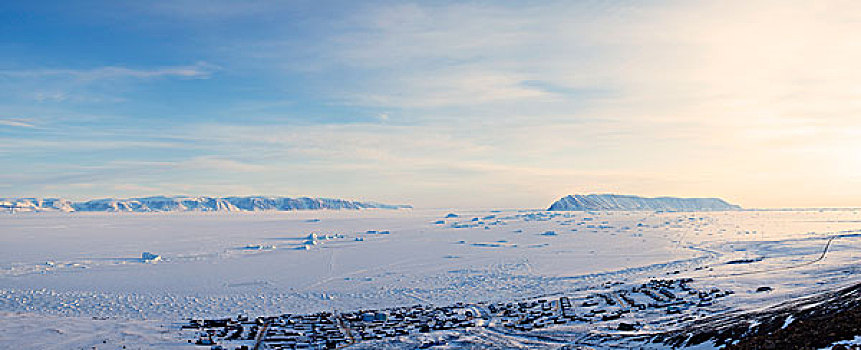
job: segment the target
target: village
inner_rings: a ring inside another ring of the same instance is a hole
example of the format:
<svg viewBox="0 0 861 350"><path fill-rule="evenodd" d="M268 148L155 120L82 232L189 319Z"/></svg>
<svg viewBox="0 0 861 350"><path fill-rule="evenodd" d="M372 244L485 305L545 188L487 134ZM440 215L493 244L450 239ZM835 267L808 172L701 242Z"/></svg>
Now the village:
<svg viewBox="0 0 861 350"><path fill-rule="evenodd" d="M719 299L732 295L733 291L714 289L696 289L690 286L692 279L675 279L651 280L642 284L625 286L619 282L606 283L601 290L578 296L555 296L511 302L481 303L470 304L458 303L448 306L417 305L376 310L360 310L352 312L323 312L307 315L284 314L279 316L250 318L242 315L235 318L190 320L183 328L193 334L194 338L187 341L215 350L310 349L338 349L359 343L444 330L462 330L477 327L499 328L511 332L527 332L542 328L578 323L592 324L614 332L636 332L642 325L641 320L650 317L672 318L695 312L712 310ZM438 341L422 342L421 349L445 344Z"/></svg>

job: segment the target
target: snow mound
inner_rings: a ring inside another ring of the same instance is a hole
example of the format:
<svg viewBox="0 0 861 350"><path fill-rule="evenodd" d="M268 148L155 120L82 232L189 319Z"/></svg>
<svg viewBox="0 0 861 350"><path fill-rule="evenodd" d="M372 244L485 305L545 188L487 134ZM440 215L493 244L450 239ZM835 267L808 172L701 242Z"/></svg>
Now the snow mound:
<svg viewBox="0 0 861 350"><path fill-rule="evenodd" d="M158 262L162 260L162 258L160 255L149 252L143 252L141 255L141 261L147 263L154 263Z"/></svg>

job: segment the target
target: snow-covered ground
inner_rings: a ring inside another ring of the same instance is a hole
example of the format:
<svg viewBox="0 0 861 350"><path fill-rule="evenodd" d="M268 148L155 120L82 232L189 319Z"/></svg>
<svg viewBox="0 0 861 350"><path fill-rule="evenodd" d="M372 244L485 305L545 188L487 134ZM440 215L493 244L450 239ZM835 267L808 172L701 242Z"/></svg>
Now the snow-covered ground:
<svg viewBox="0 0 861 350"><path fill-rule="evenodd" d="M580 212L429 210L368 210L360 211L323 211L224 213L28 213L0 215L0 345L16 348L138 348L193 347L177 326L186 318L234 316L241 313L253 316L391 307L420 304L449 305L459 302L516 301L548 295L586 295L615 281L614 288L623 288L656 278L694 278L693 286L735 291L734 295L687 315L696 318L716 313L758 309L792 298L858 282L858 260L861 256L861 214L855 210L680 212ZM583 339L582 334L612 333L610 324L595 324L544 328L558 339ZM650 323L653 330L677 326L681 321L670 316L628 320ZM502 336L516 338L522 334L485 334L480 329L460 335L479 344ZM158 255L161 260L142 259L143 251ZM535 346L539 340L524 337L519 343ZM587 341L600 347L602 337L591 337ZM760 287L771 287L771 291L755 292Z"/></svg>

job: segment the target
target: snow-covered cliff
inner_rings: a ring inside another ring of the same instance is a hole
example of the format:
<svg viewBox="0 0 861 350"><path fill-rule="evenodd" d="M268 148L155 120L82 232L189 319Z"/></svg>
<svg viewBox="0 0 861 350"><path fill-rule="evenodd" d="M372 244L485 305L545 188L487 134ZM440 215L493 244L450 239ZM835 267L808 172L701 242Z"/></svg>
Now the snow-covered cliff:
<svg viewBox="0 0 861 350"><path fill-rule="evenodd" d="M676 211L706 211L739 210L740 206L731 204L719 198L687 198L665 197L649 198L630 195L602 194L591 194L587 195L571 195L564 197L552 204L548 211L575 211L598 210L653 210Z"/></svg>
<svg viewBox="0 0 861 350"><path fill-rule="evenodd" d="M391 205L372 202L363 202L324 198L306 198L270 197L253 196L245 197L174 197L159 196L155 197L120 199L101 199L79 202L73 202L66 200L53 198L49 199L31 198L0 198L0 211L23 212L57 211L72 212L76 211L93 212L163 212L186 211L281 211L327 209L367 209L372 208L389 209L412 208L408 205Z"/></svg>

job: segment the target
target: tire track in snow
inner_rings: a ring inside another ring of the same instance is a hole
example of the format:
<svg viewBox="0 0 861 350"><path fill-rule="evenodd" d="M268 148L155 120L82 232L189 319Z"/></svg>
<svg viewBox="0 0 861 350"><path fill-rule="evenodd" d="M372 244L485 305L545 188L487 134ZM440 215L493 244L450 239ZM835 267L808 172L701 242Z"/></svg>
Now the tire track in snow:
<svg viewBox="0 0 861 350"><path fill-rule="evenodd" d="M750 275L764 273L784 271L798 268L818 263L824 259L829 251L832 241L838 238L843 238L840 236L831 236L826 243L821 254L816 258L812 260L788 266L775 268L741 272L736 273L712 275L708 275L708 277L713 278L733 277L738 276Z"/></svg>

